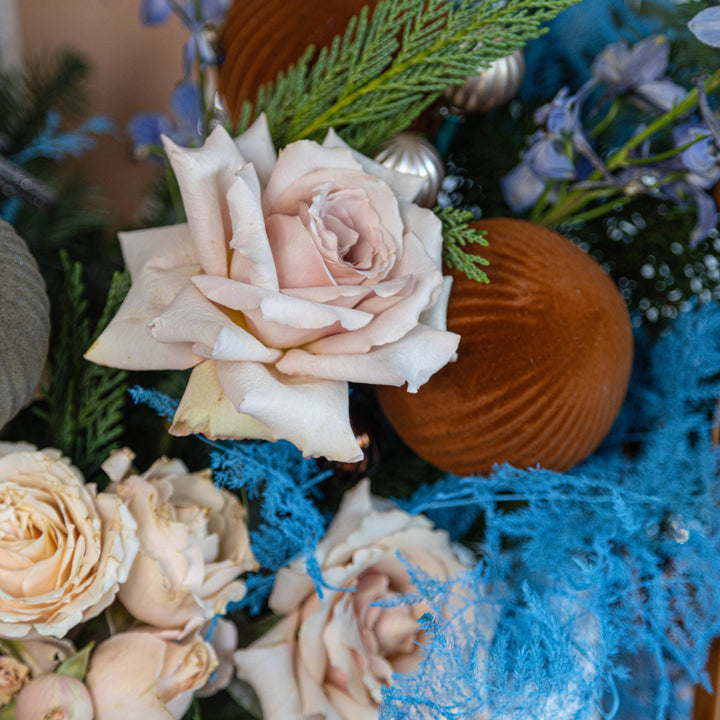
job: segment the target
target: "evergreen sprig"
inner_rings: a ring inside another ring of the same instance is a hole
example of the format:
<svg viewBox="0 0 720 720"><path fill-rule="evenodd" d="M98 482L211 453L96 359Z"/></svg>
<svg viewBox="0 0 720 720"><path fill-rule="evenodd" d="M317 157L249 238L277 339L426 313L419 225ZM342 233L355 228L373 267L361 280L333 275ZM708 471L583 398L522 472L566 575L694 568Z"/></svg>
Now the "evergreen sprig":
<svg viewBox="0 0 720 720"><path fill-rule="evenodd" d="M476 244L483 246L488 245L484 232L479 231L469 225L473 217L471 212L450 207L435 211L442 223L443 241L443 260L448 267L457 269L467 275L470 279L484 283L489 283L488 275L479 267L490 264L485 258L464 249L467 245Z"/></svg>
<svg viewBox="0 0 720 720"><path fill-rule="evenodd" d="M335 127L351 145L361 152L369 152L384 138L403 129L449 86L461 83L479 68L509 54L543 32L542 24L578 0L508 0L499 3L488 0L461 0L456 4L441 0L380 0L370 19L367 7L350 22L345 32L317 54L310 47L297 63L271 83L259 90L254 104L246 102L241 110L240 131L262 112L266 112L274 139L281 146L302 138L319 138L329 127Z"/></svg>
<svg viewBox="0 0 720 720"><path fill-rule="evenodd" d="M86 362L82 355L116 312L129 287L129 278L126 273L114 273L104 310L96 327L92 327L89 317L81 263L72 263L63 252L62 262L66 278L64 296L59 304L61 310L48 361L49 385L46 391L46 407L36 409L36 414L48 425L50 445L60 449L91 479L99 473L100 465L117 445L124 430L123 421L127 390L125 383L127 372Z"/></svg>

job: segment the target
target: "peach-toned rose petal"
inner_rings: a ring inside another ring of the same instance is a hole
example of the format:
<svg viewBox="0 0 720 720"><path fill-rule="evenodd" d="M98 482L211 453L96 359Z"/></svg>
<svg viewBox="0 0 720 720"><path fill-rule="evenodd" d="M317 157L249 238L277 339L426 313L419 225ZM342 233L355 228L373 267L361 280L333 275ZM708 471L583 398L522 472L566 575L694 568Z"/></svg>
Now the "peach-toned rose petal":
<svg viewBox="0 0 720 720"><path fill-rule="evenodd" d="M320 287L294 288L283 288L283 294L318 303L361 309L366 312L374 312L369 308L376 303L382 303L383 308L388 307L403 297L414 285L414 280L412 276L407 276L374 284L352 285L337 285Z"/></svg>
<svg viewBox="0 0 720 720"><path fill-rule="evenodd" d="M194 368L170 428L170 434L177 435L202 434L211 439L226 438L242 438L246 437L270 440L276 439L272 430L257 419L238 413L231 401L227 397L218 379L217 372L217 361L207 360Z"/></svg>
<svg viewBox="0 0 720 720"><path fill-rule="evenodd" d="M119 233L118 235L124 262L133 282L145 266L165 270L170 270L183 267L196 266L200 264L189 230L187 223L174 225Z"/></svg>
<svg viewBox="0 0 720 720"><path fill-rule="evenodd" d="M269 241L278 274L278 279L281 287L319 287L336 285L335 281L327 269L310 233L299 217L280 214L271 214L266 219L266 223Z"/></svg>
<svg viewBox="0 0 720 720"><path fill-rule="evenodd" d="M361 212L355 211L353 220L361 226L374 215L378 229L387 234L387 242L393 246L393 251L399 255L403 252L403 225L400 214L398 200L387 185L381 179L354 169L322 169L307 172L278 196L272 206L266 207L266 214L281 213L298 214L298 201L300 200L309 206L311 201L319 192L322 187L327 194L332 192L349 193L354 197L353 190L360 190L366 197L365 203L367 207ZM387 275L387 270L374 279L381 280Z"/></svg>
<svg viewBox="0 0 720 720"><path fill-rule="evenodd" d="M406 231L413 233L419 240L425 251L434 263L437 269L442 268L442 248L443 244L442 229L442 223L436 214L430 210L408 202L400 202L399 207L400 214Z"/></svg>
<svg viewBox="0 0 720 720"><path fill-rule="evenodd" d="M284 438L296 445L304 454L315 457L320 456L345 462L356 462L363 458L350 424L347 413L348 389L346 384L341 382L317 380L313 378L296 379L285 376L271 368L257 363L234 363L218 362L218 377L225 392L239 412L249 414L273 430L277 439Z"/></svg>
<svg viewBox="0 0 720 720"><path fill-rule="evenodd" d="M364 354L350 355L317 355L298 349L290 349L276 365L279 370L288 375L310 376L345 381L399 386L407 382L409 392L414 392L454 356L460 339L459 335L435 330L419 324L400 340L374 349Z"/></svg>
<svg viewBox="0 0 720 720"><path fill-rule="evenodd" d="M434 264L424 251L418 239L412 233L405 237L406 248L394 271L394 277L403 277L412 273L417 281L412 293L384 312L378 315L366 326L346 335L328 336L307 345L306 350L317 355L357 354L366 353L374 347L396 341L408 334L417 324L419 315L429 307L438 297L442 283L442 276Z"/></svg>
<svg viewBox="0 0 720 720"><path fill-rule="evenodd" d="M64 636L74 626L99 614L113 601L120 583L125 580L138 548L135 522L127 509L118 498L96 493L95 485L85 485L81 475L56 450L9 453L0 458L0 617L0 635L15 638L42 635Z"/></svg>
<svg viewBox="0 0 720 720"><path fill-rule="evenodd" d="M192 690L203 686L209 677L217 660L209 644L201 643L203 650L198 652L198 641L192 640L182 644L168 641L148 632L126 632L114 636L104 641L94 650L86 680L95 708L95 720L125 720L129 717L145 720L172 720L182 716L192 700ZM177 697L181 699L179 704L173 704Z"/></svg>
<svg viewBox="0 0 720 720"><path fill-rule="evenodd" d="M164 344L190 342L195 353L204 357L227 360L244 360L271 363L276 361L283 355L280 350L266 347L252 335L234 322L191 285L179 293L163 313L149 324L148 331L154 340Z"/></svg>
<svg viewBox="0 0 720 720"><path fill-rule="evenodd" d="M101 468L112 481L118 481L125 477L131 469L132 463L135 457L135 453L128 448L120 448L122 449L113 450L107 459L102 463Z"/></svg>
<svg viewBox="0 0 720 720"><path fill-rule="evenodd" d="M85 358L95 363L126 369L144 370L167 369L186 369L198 363L202 358L193 352L191 343L160 344L148 334L147 327L191 281L191 277L199 271L198 265L167 270L156 269L146 265L133 283L128 294L117 313L108 326L85 354Z"/></svg>
<svg viewBox="0 0 720 720"><path fill-rule="evenodd" d="M282 193L293 183L307 174L318 169L326 169L331 170L338 169L362 170L361 166L347 149L325 148L307 140L301 140L286 147L280 151L273 173L263 193L263 207L266 214L270 214L275 203Z"/></svg>
<svg viewBox="0 0 720 720"><path fill-rule="evenodd" d="M328 132L323 143L323 147L336 148L342 148L350 151L355 159L359 162L365 172L380 178L391 188L398 199L403 201L412 202L424 188L427 180L419 176L401 172L385 166L355 151L340 138L332 127Z"/></svg>
<svg viewBox="0 0 720 720"><path fill-rule="evenodd" d="M263 112L243 134L235 138L234 142L244 159L255 166L260 183L265 187L277 161L277 156L269 129L266 116Z"/></svg>
<svg viewBox="0 0 720 720"><path fill-rule="evenodd" d="M463 570L446 532L435 530L427 517L410 515L390 502L371 496L368 479L345 493L341 506L314 554L326 584L321 597L316 593L302 558L279 570L268 603L275 613L288 613L273 630L236 655L239 676L249 681L257 692L266 717L274 718L271 711L278 687L275 677L267 671L254 672L255 663L282 657L285 664L289 655L293 683L280 685L295 696L305 718L324 720L377 720L384 687L391 683L394 672L411 672L421 659L422 630L417 621L429 608L424 604L389 606L373 603L413 591L409 575L399 555L437 579L448 579ZM488 627L488 640L494 628Z"/></svg>
<svg viewBox="0 0 720 720"><path fill-rule="evenodd" d="M232 225L232 237L229 244L233 251L230 267L230 278L273 290L278 290L278 278L269 242L261 204L261 192L257 176L253 165L246 165L238 172L227 193L227 199Z"/></svg>
<svg viewBox="0 0 720 720"><path fill-rule="evenodd" d="M363 327L372 321L372 316L368 313L348 308L312 302L280 293L276 293L242 283L223 278L201 275L193 278L192 282L204 296L210 300L228 308L245 312L260 308L262 321L304 330L325 328L339 322L346 330L356 330Z"/></svg>
<svg viewBox="0 0 720 720"><path fill-rule="evenodd" d="M296 615L290 615L279 622L267 633L247 649L239 650L234 655L238 676L253 686L258 694L263 710L264 720L306 720L300 706L295 681L292 652L292 638L297 625Z"/></svg>
<svg viewBox="0 0 720 720"><path fill-rule="evenodd" d="M234 175L246 162L225 130L218 126L211 133L201 148L188 149L180 147L167 138L163 137L165 151L176 175L181 192L191 234L201 265L207 274L228 276L228 243L232 235L230 216L225 199L225 195L233 180Z"/></svg>

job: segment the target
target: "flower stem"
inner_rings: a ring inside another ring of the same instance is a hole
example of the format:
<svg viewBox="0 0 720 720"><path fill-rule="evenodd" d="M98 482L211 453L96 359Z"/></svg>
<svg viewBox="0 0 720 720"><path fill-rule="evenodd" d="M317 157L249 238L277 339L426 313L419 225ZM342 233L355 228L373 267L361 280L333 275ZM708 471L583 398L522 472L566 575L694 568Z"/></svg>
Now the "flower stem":
<svg viewBox="0 0 720 720"><path fill-rule="evenodd" d="M630 157L631 152L696 106L698 102L698 87L689 91L685 98L669 111L658 118L611 155L607 162L607 168L611 171L620 170L635 165L643 165L673 157L690 145L660 153L650 158L635 159ZM624 188L618 185L597 189L578 188L571 191L544 214L533 218L537 223L550 226L599 216L603 213L594 210L582 211L586 205L596 199L623 192ZM705 92L711 92L720 87L720 68L704 81ZM603 179L602 173L596 169L585 182L595 183ZM602 208L607 209L617 204L618 200L603 204ZM626 195L621 204L627 204L634 195Z"/></svg>
<svg viewBox="0 0 720 720"><path fill-rule="evenodd" d="M608 168L612 170L627 166L628 153L637 147L680 117L695 106L698 101L698 89L696 87L689 91L685 98L672 109L657 119L641 132L633 137L608 160ZM706 92L711 92L720 87L720 68L705 80L704 87Z"/></svg>

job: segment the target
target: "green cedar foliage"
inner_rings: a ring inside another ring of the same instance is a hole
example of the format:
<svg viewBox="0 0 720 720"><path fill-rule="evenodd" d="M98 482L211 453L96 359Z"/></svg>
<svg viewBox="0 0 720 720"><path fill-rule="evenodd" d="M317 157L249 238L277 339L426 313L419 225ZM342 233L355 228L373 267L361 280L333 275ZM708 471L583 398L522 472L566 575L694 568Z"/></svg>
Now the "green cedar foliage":
<svg viewBox="0 0 720 720"><path fill-rule="evenodd" d="M364 153L370 152L385 138L404 129L450 85L461 83L479 68L509 54L543 32L543 23L577 0L507 0L500 2L485 0L462 0L455 5L444 0L380 0L371 16L366 8L350 22L343 37L336 37L330 47L321 49L315 60L314 48L309 48L300 60L272 83L260 89L254 104L245 102L238 129L242 131L262 112L266 113L274 140L279 147L302 138L319 139L333 126L351 146Z"/></svg>
<svg viewBox="0 0 720 720"><path fill-rule="evenodd" d="M53 305L55 322L48 361L49 380L44 402L34 408L36 416L43 420L49 434L49 444L58 448L82 470L88 480L102 480L100 466L111 450L117 447L124 430L123 423L124 406L127 399L126 372L88 362L82 356L117 311L129 287L129 276L125 273L116 273L111 283L103 313L95 328L89 318L81 263L71 263L64 253L62 259L66 281L62 297L56 297Z"/></svg>
<svg viewBox="0 0 720 720"><path fill-rule="evenodd" d="M443 241L443 260L448 267L457 269L467 275L470 279L487 284L490 280L480 266L488 266L488 261L480 256L464 249L469 244L489 245L484 233L473 228L468 225L473 216L471 212L452 208L447 208L435 211L442 223Z"/></svg>

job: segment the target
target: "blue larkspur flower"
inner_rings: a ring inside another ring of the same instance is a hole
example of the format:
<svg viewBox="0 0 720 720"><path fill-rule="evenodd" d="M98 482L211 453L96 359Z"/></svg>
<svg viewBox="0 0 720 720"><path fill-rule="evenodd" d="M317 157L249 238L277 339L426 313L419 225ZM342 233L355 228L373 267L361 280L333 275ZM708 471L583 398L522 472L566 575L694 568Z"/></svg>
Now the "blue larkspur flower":
<svg viewBox="0 0 720 720"><path fill-rule="evenodd" d="M591 70L594 79L605 86L607 96L631 93L638 99L651 107L667 112L686 96L687 91L665 76L668 67L670 47L667 39L663 36L651 36L629 48L625 42L619 41L607 47L594 61Z"/></svg>
<svg viewBox="0 0 720 720"><path fill-rule="evenodd" d="M714 6L701 11L688 23L688 27L698 39L705 44L714 47L720 47L720 6Z"/></svg>
<svg viewBox="0 0 720 720"><path fill-rule="evenodd" d="M154 112L139 113L131 118L126 128L136 151L142 154L154 146L160 146L162 134L177 144L187 148L201 145L204 139L201 117L200 91L196 84L185 81L175 86L170 98L170 115Z"/></svg>

